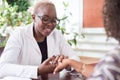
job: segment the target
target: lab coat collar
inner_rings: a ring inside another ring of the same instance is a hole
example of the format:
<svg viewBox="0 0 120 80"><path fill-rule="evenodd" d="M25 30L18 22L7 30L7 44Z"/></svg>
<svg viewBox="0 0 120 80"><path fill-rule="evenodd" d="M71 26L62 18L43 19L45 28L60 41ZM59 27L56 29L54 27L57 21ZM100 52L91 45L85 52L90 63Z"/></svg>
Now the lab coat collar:
<svg viewBox="0 0 120 80"><path fill-rule="evenodd" d="M54 49L53 51L54 47L54 34L55 28L48 37L47 35L47 44L48 52L48 56L53 56L51 55L49 54L53 54ZM34 37L33 32L33 27L34 27L32 22L29 26L28 24L29 29L28 27L28 34L29 32L28 37L34 41L34 48L36 48L36 49L40 54L41 52L37 43ZM35 47L36 46L38 47Z"/></svg>

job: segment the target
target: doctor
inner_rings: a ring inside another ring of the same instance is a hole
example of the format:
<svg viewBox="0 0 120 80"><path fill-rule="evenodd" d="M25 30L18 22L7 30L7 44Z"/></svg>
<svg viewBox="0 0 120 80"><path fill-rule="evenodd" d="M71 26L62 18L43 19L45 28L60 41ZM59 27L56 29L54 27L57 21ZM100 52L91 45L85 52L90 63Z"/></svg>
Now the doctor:
<svg viewBox="0 0 120 80"><path fill-rule="evenodd" d="M33 13L32 17L34 22L29 25L17 28L11 35L9 38L3 53L1 56L0 61L0 78L2 78L8 76L12 76L28 78L38 78L38 75L42 75L41 74L53 72L53 71L55 67L51 64L49 64L49 61L51 61L51 58L49 58L50 57L55 58L51 56L55 55L59 55L61 56L57 56L55 59L59 61L67 56L70 57L75 55L73 51L69 45L65 40L61 32L56 29L55 28L57 24L58 24L60 20L57 17L56 11L55 7L53 3L49 1L40 1L35 4ZM50 59L46 59L48 58Z"/></svg>

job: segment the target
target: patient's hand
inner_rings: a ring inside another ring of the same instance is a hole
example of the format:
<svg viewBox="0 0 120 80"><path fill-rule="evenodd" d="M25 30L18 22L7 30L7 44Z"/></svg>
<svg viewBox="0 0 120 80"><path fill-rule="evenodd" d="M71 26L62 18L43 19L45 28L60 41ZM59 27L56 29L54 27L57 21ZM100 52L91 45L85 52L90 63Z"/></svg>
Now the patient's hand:
<svg viewBox="0 0 120 80"><path fill-rule="evenodd" d="M97 65L95 64L86 64L85 69L82 74L86 77L92 76L90 75L93 73L94 67Z"/></svg>
<svg viewBox="0 0 120 80"><path fill-rule="evenodd" d="M60 72L60 71L69 66L69 59L63 59L62 61L58 62L58 63L55 69L54 68L54 73Z"/></svg>

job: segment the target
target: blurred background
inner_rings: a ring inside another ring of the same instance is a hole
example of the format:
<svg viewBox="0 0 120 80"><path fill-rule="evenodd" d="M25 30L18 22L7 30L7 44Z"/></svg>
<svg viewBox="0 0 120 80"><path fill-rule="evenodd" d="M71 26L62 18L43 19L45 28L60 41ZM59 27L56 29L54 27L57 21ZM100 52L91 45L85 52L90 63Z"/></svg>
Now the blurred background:
<svg viewBox="0 0 120 80"><path fill-rule="evenodd" d="M102 18L102 9L104 2L104 0L51 0L55 5L56 6L57 14L58 18L62 20L61 21L60 24L55 27L60 30L61 30L66 39L71 46L75 51L77 56L85 56L99 58L103 57L107 51L111 50L118 42L115 40L111 38L108 39L106 36L104 29ZM10 33L17 27L23 26L28 24L32 22L31 13L32 15L32 6L39 0L0 0L0 47L4 47L8 38L9 38Z"/></svg>

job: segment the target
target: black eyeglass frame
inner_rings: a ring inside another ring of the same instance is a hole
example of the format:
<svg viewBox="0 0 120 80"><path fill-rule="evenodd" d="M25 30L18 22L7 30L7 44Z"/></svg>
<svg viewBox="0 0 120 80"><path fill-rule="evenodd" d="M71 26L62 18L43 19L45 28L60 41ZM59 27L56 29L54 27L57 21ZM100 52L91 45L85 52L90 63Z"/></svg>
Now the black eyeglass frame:
<svg viewBox="0 0 120 80"><path fill-rule="evenodd" d="M55 21L52 19L50 19L49 16L45 15L41 16L37 15L37 17L41 20L43 24L47 24L51 23L56 26L57 25L60 23L60 19L56 18L55 16L54 20L55 19ZM45 20L43 17L47 17L46 18L48 17L48 19Z"/></svg>

